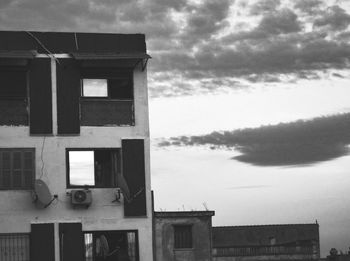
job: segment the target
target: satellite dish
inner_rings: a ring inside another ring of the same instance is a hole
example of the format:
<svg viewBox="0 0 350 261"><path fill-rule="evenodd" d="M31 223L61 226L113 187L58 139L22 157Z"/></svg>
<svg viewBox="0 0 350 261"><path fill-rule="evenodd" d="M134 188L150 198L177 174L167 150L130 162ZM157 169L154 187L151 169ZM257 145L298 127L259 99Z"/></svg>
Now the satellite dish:
<svg viewBox="0 0 350 261"><path fill-rule="evenodd" d="M52 202L54 198L52 196L50 192L48 187L45 182L39 179L36 179L34 185L34 189L36 198L35 202L40 206L44 208L48 207Z"/></svg>

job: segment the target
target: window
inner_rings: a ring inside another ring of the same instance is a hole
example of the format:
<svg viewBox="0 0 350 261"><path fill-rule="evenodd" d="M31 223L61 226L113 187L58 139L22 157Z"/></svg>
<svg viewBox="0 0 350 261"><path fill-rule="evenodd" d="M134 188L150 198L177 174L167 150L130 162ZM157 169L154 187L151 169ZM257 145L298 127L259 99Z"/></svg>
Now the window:
<svg viewBox="0 0 350 261"><path fill-rule="evenodd" d="M175 225L174 228L174 245L175 249L188 248L192 248L192 225Z"/></svg>
<svg viewBox="0 0 350 261"><path fill-rule="evenodd" d="M85 97L108 97L108 90L107 79L83 79L82 92L82 96Z"/></svg>
<svg viewBox="0 0 350 261"><path fill-rule="evenodd" d="M80 122L81 126L104 126L108 125L125 126L134 125L134 105L133 70L126 70L122 71L105 68L91 68L89 69L84 69L81 74L80 111Z"/></svg>
<svg viewBox="0 0 350 261"><path fill-rule="evenodd" d="M95 69L97 71L87 71L83 72L81 95L84 98L103 98L119 100L133 100L133 78L132 72L128 71L120 72L121 71L116 72L105 70L103 71Z"/></svg>
<svg viewBox="0 0 350 261"><path fill-rule="evenodd" d="M137 231L96 231L92 232L88 232L84 234L85 250L85 261L110 261L119 260L138 261L138 236Z"/></svg>
<svg viewBox="0 0 350 261"><path fill-rule="evenodd" d="M94 187L101 188L116 187L117 179L117 175L121 173L120 154L120 149L67 149L67 157L68 187Z"/></svg>
<svg viewBox="0 0 350 261"><path fill-rule="evenodd" d="M35 151L34 149L0 149L0 189L6 190L7 189L29 189L33 188L34 181L35 175L34 159Z"/></svg>
<svg viewBox="0 0 350 261"><path fill-rule="evenodd" d="M27 234L0 234L0 260L3 261L28 261L29 259L29 235Z"/></svg>
<svg viewBox="0 0 350 261"><path fill-rule="evenodd" d="M0 80L1 84L0 93L0 111L1 115L0 120L0 125L28 125L27 100L27 80L26 71L19 68L15 68L7 67L5 68L0 68Z"/></svg>

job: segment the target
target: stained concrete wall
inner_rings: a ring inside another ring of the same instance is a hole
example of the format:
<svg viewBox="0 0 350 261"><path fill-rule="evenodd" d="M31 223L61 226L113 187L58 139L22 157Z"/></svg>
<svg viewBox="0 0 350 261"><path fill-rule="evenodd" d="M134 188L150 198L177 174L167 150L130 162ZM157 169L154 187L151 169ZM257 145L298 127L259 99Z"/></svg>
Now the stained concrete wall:
<svg viewBox="0 0 350 261"><path fill-rule="evenodd" d="M156 261L211 261L211 216L193 217L172 217L168 218L164 217L157 217L156 213L155 220L155 227L156 257ZM174 225L192 225L192 243L193 248L189 249L174 249Z"/></svg>
<svg viewBox="0 0 350 261"><path fill-rule="evenodd" d="M77 136L29 136L29 126L0 126L0 148L35 148L35 158L36 178L40 178L46 182L52 194L58 195L58 200L45 209L38 209L32 201L32 191L20 190L0 191L0 233L29 233L31 223L46 223L81 222L84 231L101 230L138 230L140 261L153 261L152 248L152 217L150 175L150 151L148 111L147 75L139 66L134 73L135 126L117 127L81 127L81 133ZM121 139L140 138L145 140L146 193L147 211L147 217L129 218L124 218L123 203L111 203L115 198L115 189L91 189L93 201L89 209L73 209L70 203L70 197L66 194L71 190L66 188L66 148L121 148ZM59 261L59 244L56 224L56 261ZM56 91L53 85L53 98L54 100ZM57 122L53 122L53 126L57 129Z"/></svg>

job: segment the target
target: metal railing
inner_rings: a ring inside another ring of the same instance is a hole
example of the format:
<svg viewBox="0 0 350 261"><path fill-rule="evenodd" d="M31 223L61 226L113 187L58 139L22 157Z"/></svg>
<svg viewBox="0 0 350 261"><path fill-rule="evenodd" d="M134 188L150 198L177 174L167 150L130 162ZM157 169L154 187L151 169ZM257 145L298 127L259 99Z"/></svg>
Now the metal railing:
<svg viewBox="0 0 350 261"><path fill-rule="evenodd" d="M251 256L272 255L282 255L297 254L308 255L312 256L314 250L312 246L258 246L256 247L219 247L213 249L213 255L216 256Z"/></svg>

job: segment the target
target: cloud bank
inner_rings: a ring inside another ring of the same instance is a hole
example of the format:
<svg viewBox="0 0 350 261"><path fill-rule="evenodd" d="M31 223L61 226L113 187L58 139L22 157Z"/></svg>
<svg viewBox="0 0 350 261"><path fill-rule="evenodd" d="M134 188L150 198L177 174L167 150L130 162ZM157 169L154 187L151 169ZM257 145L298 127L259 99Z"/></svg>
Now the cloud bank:
<svg viewBox="0 0 350 261"><path fill-rule="evenodd" d="M348 69L350 56L349 33L350 15L341 1L311 0L306 1L276 0L204 0L200 1L144 0L99 1L95 0L64 0L60 1L44 0L16 0L12 1L2 1L0 5L0 30L39 30L128 33L146 33L148 49L153 58L149 66L150 75L149 84L152 96L192 95L202 92L214 92L223 88L239 88L248 86L253 82L284 82L287 76L295 81L301 78L320 78L325 71L335 69Z"/></svg>
<svg viewBox="0 0 350 261"><path fill-rule="evenodd" d="M258 128L250 128L232 131L214 132L207 135L197 136L188 136L174 137L159 143L159 146L182 146L208 145L215 149L222 147L229 148L234 148L242 154L232 158L239 161L261 166L286 166L306 164L311 164L329 160L349 154L350 136L350 113L346 113L332 116L315 118L311 120L287 123L283 123L276 125L263 126Z"/></svg>

